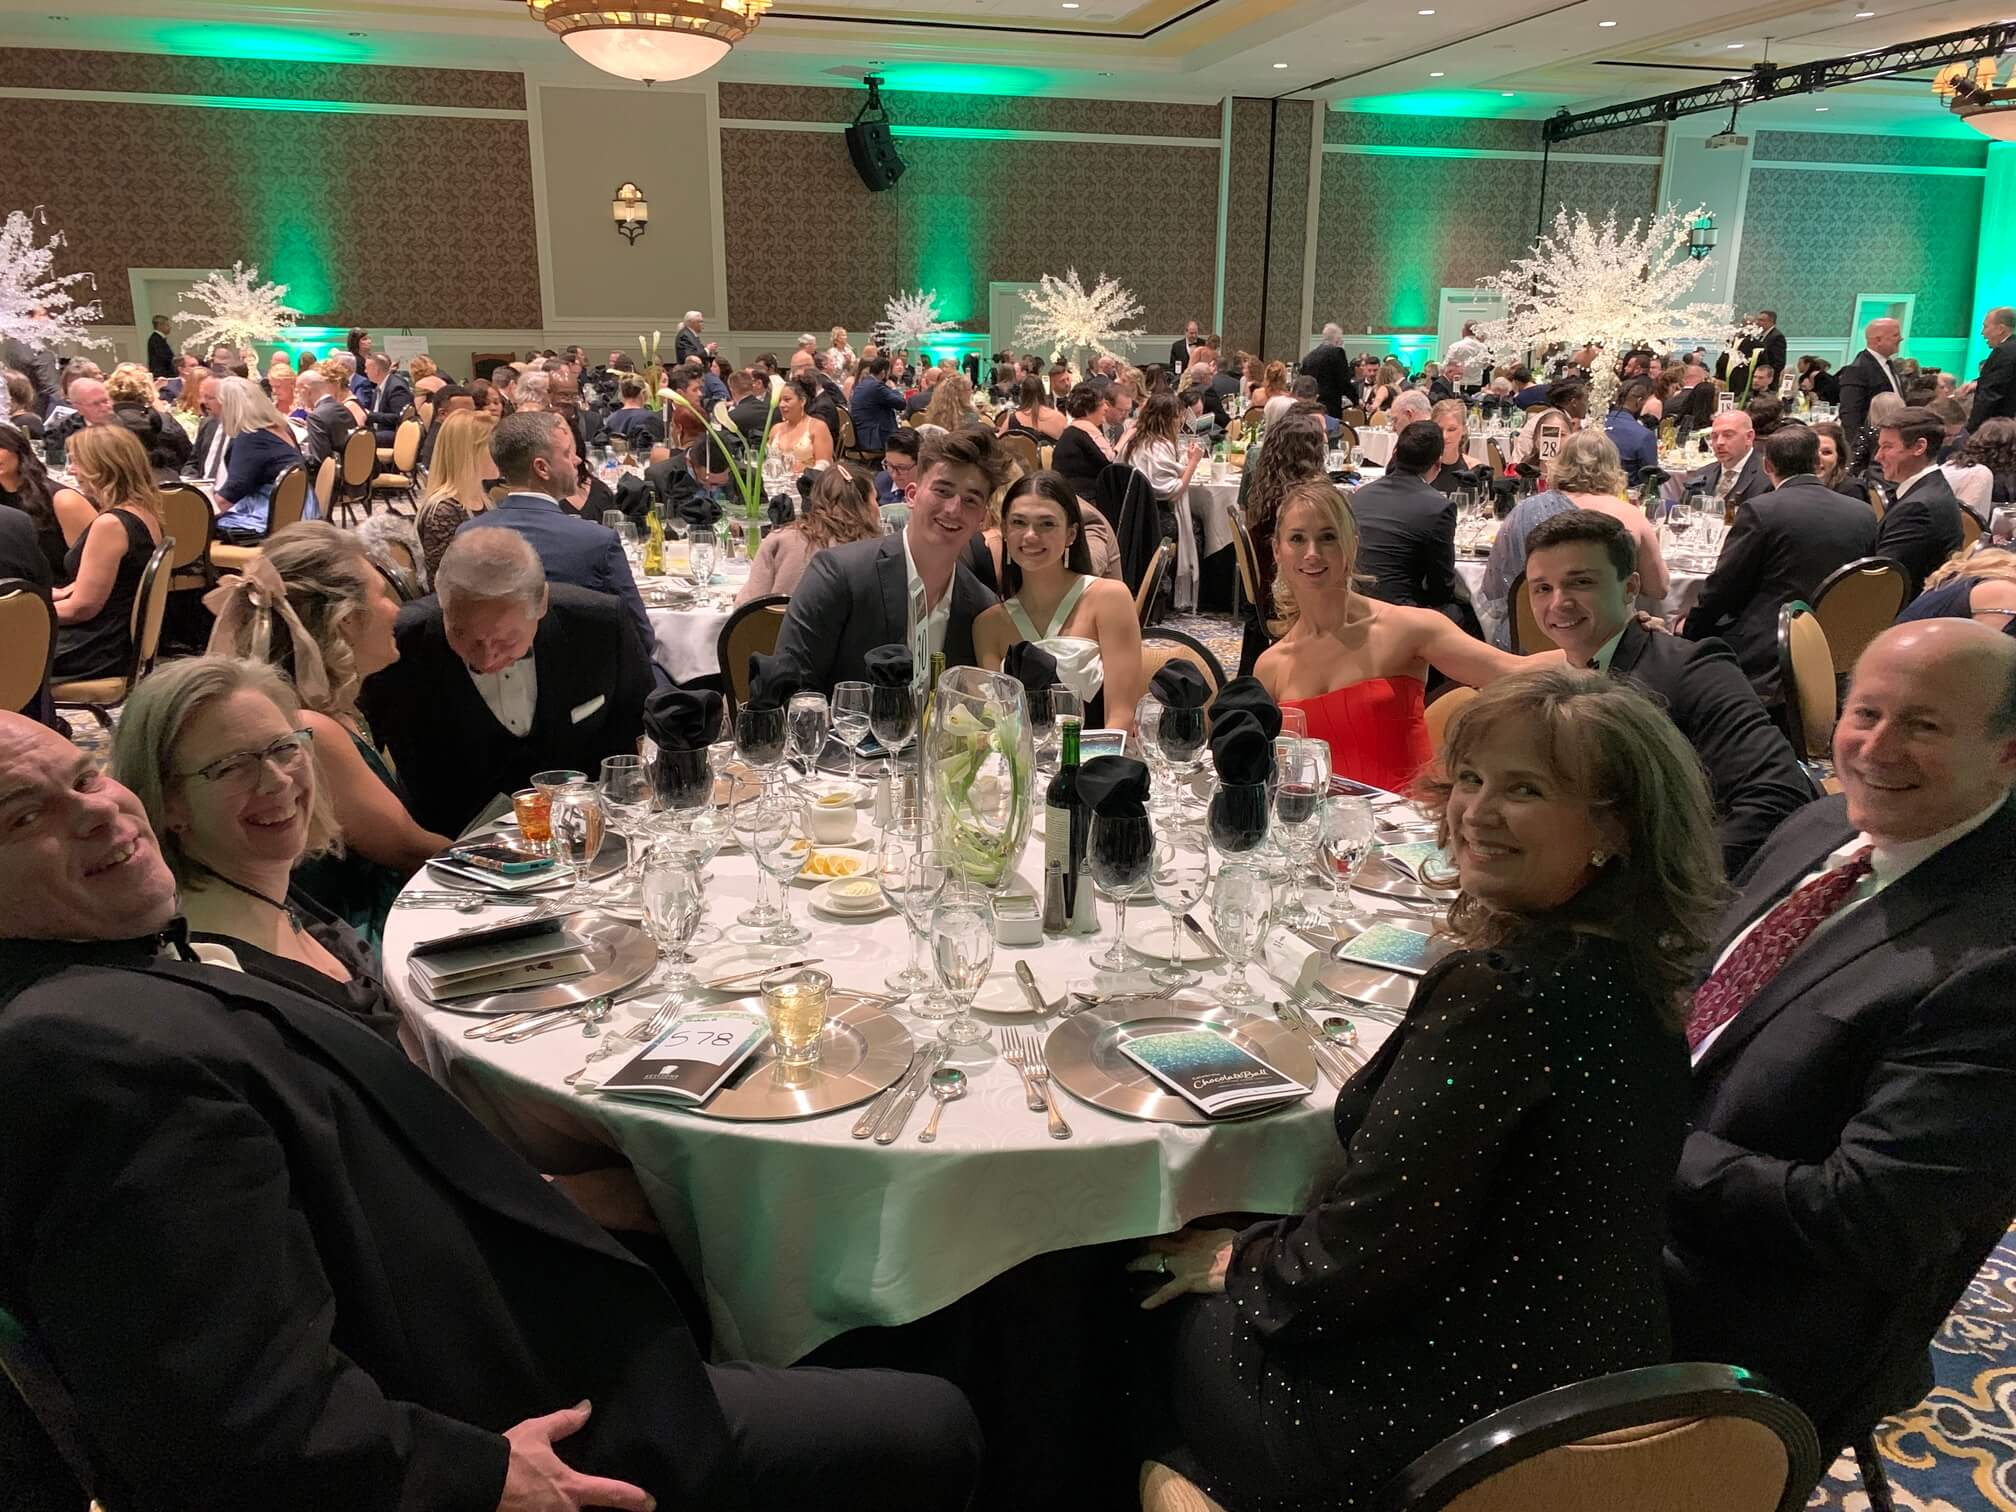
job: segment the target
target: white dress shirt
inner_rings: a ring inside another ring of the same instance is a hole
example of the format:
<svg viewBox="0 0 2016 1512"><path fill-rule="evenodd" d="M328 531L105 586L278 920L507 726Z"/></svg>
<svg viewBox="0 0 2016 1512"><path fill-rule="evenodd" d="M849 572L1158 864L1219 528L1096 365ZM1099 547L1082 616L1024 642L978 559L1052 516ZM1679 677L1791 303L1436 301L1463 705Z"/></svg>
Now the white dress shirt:
<svg viewBox="0 0 2016 1512"><path fill-rule="evenodd" d="M1899 503L1919 484L1931 477L1941 473L1941 469L1935 465L1928 465L1896 487L1894 502Z"/></svg>
<svg viewBox="0 0 2016 1512"><path fill-rule="evenodd" d="M1591 660L1592 669L1607 673L1625 630L1629 624L1628 620L1626 626L1622 627L1606 641Z"/></svg>
<svg viewBox="0 0 2016 1512"><path fill-rule="evenodd" d="M471 679L486 705L501 724L515 736L524 738L532 727L537 697L536 661L529 653L500 671L487 674L470 673Z"/></svg>
<svg viewBox="0 0 2016 1512"><path fill-rule="evenodd" d="M943 652L957 570L955 563L953 576L935 609L928 606L927 591L911 552L906 531L903 540L908 586L908 614L906 626L906 641L913 654L913 678L920 683L927 678L930 655Z"/></svg>

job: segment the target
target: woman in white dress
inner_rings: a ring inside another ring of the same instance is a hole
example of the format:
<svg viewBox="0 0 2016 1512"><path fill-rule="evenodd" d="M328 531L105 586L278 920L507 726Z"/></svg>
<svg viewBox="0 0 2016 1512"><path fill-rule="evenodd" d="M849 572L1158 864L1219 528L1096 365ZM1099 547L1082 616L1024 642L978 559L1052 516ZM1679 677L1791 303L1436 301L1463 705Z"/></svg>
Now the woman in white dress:
<svg viewBox="0 0 2016 1512"><path fill-rule="evenodd" d="M777 394L777 420L770 437L770 450L789 459L794 477L833 460L833 434L823 421L809 413L809 405L817 396L817 387L813 379L801 375L792 377Z"/></svg>
<svg viewBox="0 0 2016 1512"><path fill-rule="evenodd" d="M1010 646L1025 641L1039 645L1057 660L1060 683L1078 694L1085 704L1087 727L1132 728L1135 705L1145 691L1141 636L1133 598L1123 582L1094 575L1076 495L1060 475L1047 469L1018 480L1009 490L1002 505L1003 601L987 609L974 623L975 656L984 668L999 669Z"/></svg>

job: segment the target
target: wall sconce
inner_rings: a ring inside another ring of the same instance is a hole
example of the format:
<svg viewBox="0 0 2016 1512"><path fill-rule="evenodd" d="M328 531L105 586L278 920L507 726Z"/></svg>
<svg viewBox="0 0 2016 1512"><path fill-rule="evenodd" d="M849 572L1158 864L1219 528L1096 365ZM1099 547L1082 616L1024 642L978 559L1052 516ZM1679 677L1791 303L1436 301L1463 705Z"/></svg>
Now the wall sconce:
<svg viewBox="0 0 2016 1512"><path fill-rule="evenodd" d="M1707 258L1715 249L1717 233L1713 216L1705 213L1697 219L1690 228L1688 249L1689 257L1697 261Z"/></svg>
<svg viewBox="0 0 2016 1512"><path fill-rule="evenodd" d="M634 182L625 181L617 190L612 201L612 216L617 230L632 245L647 229L649 217L648 203L643 193Z"/></svg>

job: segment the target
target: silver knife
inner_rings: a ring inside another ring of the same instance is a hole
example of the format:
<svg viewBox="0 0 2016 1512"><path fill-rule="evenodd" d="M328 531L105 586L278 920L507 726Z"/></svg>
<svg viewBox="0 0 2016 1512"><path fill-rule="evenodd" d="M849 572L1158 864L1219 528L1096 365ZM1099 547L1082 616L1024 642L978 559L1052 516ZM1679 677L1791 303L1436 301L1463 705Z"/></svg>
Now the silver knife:
<svg viewBox="0 0 2016 1512"><path fill-rule="evenodd" d="M530 1038L580 1021L590 1010L590 1004L583 1004L562 1012L559 1016L523 1027L501 1036L499 1043L514 1044Z"/></svg>
<svg viewBox="0 0 2016 1512"><path fill-rule="evenodd" d="M928 1043L915 1049L905 1071L870 1103L850 1131L854 1139L867 1139L872 1135L904 1089L921 1074L928 1074L929 1059L937 1045Z"/></svg>
<svg viewBox="0 0 2016 1512"><path fill-rule="evenodd" d="M1195 938L1214 956L1225 959L1224 953L1218 944L1196 919L1193 915L1186 913L1183 917L1183 923Z"/></svg>
<svg viewBox="0 0 2016 1512"><path fill-rule="evenodd" d="M581 1005L573 1004L564 1007L525 1011L485 1022L476 1032L465 1032L465 1037L494 1042L502 1040L506 1033L548 1020L560 1018L578 1010Z"/></svg>
<svg viewBox="0 0 2016 1512"><path fill-rule="evenodd" d="M873 1138L877 1144L887 1146L899 1138L910 1114L934 1071L941 1065L948 1052L946 1047L942 1043L931 1046L925 1064L905 1083L895 1102L887 1111Z"/></svg>
<svg viewBox="0 0 2016 1512"><path fill-rule="evenodd" d="M1052 1010L1043 998L1034 977L1031 969L1026 960L1018 960L1013 971L1032 1007L1039 1016L1046 1015Z"/></svg>

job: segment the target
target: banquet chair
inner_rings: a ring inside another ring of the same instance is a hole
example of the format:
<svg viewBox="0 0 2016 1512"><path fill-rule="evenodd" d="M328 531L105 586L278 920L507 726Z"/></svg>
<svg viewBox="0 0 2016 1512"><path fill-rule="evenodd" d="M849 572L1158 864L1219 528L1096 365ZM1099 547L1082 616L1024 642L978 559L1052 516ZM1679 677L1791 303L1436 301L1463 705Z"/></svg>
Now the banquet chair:
<svg viewBox="0 0 2016 1512"><path fill-rule="evenodd" d="M1285 632L1286 622L1268 616L1259 577L1256 549L1243 506L1235 505L1226 511L1233 530L1233 543L1242 628L1241 676L1250 671L1253 662Z"/></svg>
<svg viewBox="0 0 2016 1512"><path fill-rule="evenodd" d="M1485 447L1487 459L1491 473L1495 477L1504 475L1507 470L1507 464L1503 448L1499 440L1494 437L1486 440Z"/></svg>
<svg viewBox="0 0 2016 1512"><path fill-rule="evenodd" d="M1137 618L1143 630L1147 630L1157 610L1156 601L1161 591L1175 553L1175 542L1164 541L1159 545L1136 593Z"/></svg>
<svg viewBox="0 0 2016 1512"><path fill-rule="evenodd" d="M773 652L779 638L789 600L789 595L766 595L751 600L737 607L718 633L717 650L725 687L727 719L732 723L737 707L748 700L750 688L749 658L752 654Z"/></svg>
<svg viewBox="0 0 2016 1512"><path fill-rule="evenodd" d="M1908 584L1907 570L1894 559L1867 557L1848 562L1828 575L1815 590L1811 611L1827 638L1836 677L1845 677L1871 640L1894 621L1905 600Z"/></svg>
<svg viewBox="0 0 2016 1512"><path fill-rule="evenodd" d="M1532 655L1557 648L1556 644L1541 627L1532 609L1526 589L1526 579L1523 571L1513 583L1508 598L1508 610L1512 619L1512 649L1519 655Z"/></svg>
<svg viewBox="0 0 2016 1512"><path fill-rule="evenodd" d="M417 497L416 466L423 428L416 420L403 420L398 426L391 451L390 470L377 473L368 480L371 496L402 494L412 503ZM392 506L388 496L388 510Z"/></svg>
<svg viewBox="0 0 2016 1512"><path fill-rule="evenodd" d="M1053 443L1044 443L1039 449L1039 456L1042 468L1046 470L1051 469L1055 448Z"/></svg>
<svg viewBox="0 0 2016 1512"><path fill-rule="evenodd" d="M1797 757L1811 778L1832 793L1831 741L1838 712L1834 664L1823 625L1804 601L1795 600L1780 607L1778 633L1778 658L1786 728Z"/></svg>
<svg viewBox="0 0 2016 1512"><path fill-rule="evenodd" d="M1012 460L1019 465L1026 476L1042 469L1043 463L1036 444L1027 435L1011 434L999 438L1000 449Z"/></svg>
<svg viewBox="0 0 2016 1512"><path fill-rule="evenodd" d="M1335 445L1336 449L1343 451L1347 457L1360 446L1359 429L1348 422L1340 423L1340 430Z"/></svg>
<svg viewBox="0 0 2016 1512"><path fill-rule="evenodd" d="M1342 408L1340 417L1344 425L1355 427L1363 427L1368 423L1369 417L1363 408L1354 405Z"/></svg>
<svg viewBox="0 0 2016 1512"><path fill-rule="evenodd" d="M1977 546L1984 532L1983 523L1969 509L1962 507L1959 511L1962 540L1960 550L1961 555L1970 554Z"/></svg>
<svg viewBox="0 0 2016 1512"><path fill-rule="evenodd" d="M132 660L124 674L53 684L50 691L58 708L82 708L91 713L109 734L112 726L109 710L123 701L134 685L152 669L159 650L170 581L168 565L175 551L174 537L165 535L142 571L129 622L129 633L133 648Z"/></svg>
<svg viewBox="0 0 2016 1512"><path fill-rule="evenodd" d="M262 547L263 541L279 530L300 521L304 515L308 492L308 472L305 465L298 465L287 470L274 485L268 509L267 528L258 544L220 542L210 547L211 562L217 573L240 573Z"/></svg>
<svg viewBox="0 0 2016 1512"><path fill-rule="evenodd" d="M376 467L375 435L367 428L360 428L349 437L341 451L337 478L330 498L322 500L322 517L336 524L339 510L343 516L341 523L354 525L357 505L362 504L367 518L371 512L371 480Z"/></svg>
<svg viewBox="0 0 2016 1512"><path fill-rule="evenodd" d="M1648 1512L1792 1512L1805 1506L1824 1469L1816 1429L1797 1406L1761 1386L1749 1372L1721 1364L1683 1363L1639 1368L1557 1388L1496 1411L1423 1453L1370 1500L1370 1512Z"/></svg>
<svg viewBox="0 0 2016 1512"><path fill-rule="evenodd" d="M0 578L0 711L21 711L36 701L48 681L56 637L56 619L48 591L22 578Z"/></svg>
<svg viewBox="0 0 2016 1512"><path fill-rule="evenodd" d="M1207 645L1186 633L1165 627L1151 627L1142 631L1142 675L1145 683L1151 683L1156 673L1172 661L1186 661L1197 667L1210 687L1210 696L1213 701L1228 681L1222 665Z"/></svg>
<svg viewBox="0 0 2016 1512"><path fill-rule="evenodd" d="M1455 717L1470 702L1477 697L1477 689L1459 684L1452 684L1426 705L1424 716L1425 727L1433 750L1439 755L1442 750L1447 729Z"/></svg>
<svg viewBox="0 0 2016 1512"><path fill-rule="evenodd" d="M159 491L163 506L162 517L165 531L177 541L177 551L171 562L171 591L195 590L205 591L214 585L216 573L212 558L214 546L214 512L208 497L193 485L178 483L164 486Z"/></svg>

